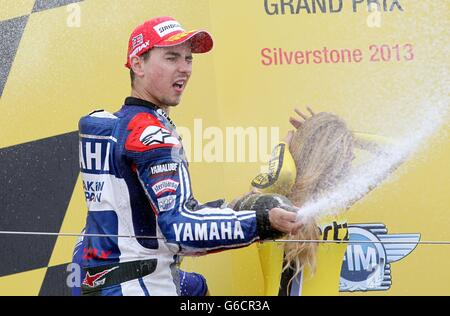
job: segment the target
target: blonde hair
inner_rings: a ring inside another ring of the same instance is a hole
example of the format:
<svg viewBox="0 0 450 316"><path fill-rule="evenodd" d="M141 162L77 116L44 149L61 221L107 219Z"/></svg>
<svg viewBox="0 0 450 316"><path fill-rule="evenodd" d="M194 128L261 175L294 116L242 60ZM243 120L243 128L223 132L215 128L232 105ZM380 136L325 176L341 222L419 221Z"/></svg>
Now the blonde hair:
<svg viewBox="0 0 450 316"><path fill-rule="evenodd" d="M287 197L295 206L300 207L306 203L316 199L339 182L349 171L353 157L353 148L354 138L352 133L348 129L344 121L335 115L328 113L318 113L305 121L294 134L289 149L296 163L297 175L295 184ZM285 263L283 271L289 268L293 269L294 273L291 281L300 273L304 266L308 266L313 274L315 272L318 243L292 242L287 242L284 247L285 253ZM320 236L320 231L314 218L312 218L307 220L297 234L287 236L287 239L296 240L318 240Z"/></svg>

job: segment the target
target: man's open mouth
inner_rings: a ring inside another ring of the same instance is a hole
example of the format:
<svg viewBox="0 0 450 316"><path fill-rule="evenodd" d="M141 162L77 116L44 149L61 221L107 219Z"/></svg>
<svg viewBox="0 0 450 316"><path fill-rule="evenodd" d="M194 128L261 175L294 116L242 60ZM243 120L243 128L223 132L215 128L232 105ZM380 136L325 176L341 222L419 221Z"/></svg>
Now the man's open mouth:
<svg viewBox="0 0 450 316"><path fill-rule="evenodd" d="M186 81L184 80L180 80L178 81L177 81L172 85L176 88L182 90L184 87L186 83Z"/></svg>

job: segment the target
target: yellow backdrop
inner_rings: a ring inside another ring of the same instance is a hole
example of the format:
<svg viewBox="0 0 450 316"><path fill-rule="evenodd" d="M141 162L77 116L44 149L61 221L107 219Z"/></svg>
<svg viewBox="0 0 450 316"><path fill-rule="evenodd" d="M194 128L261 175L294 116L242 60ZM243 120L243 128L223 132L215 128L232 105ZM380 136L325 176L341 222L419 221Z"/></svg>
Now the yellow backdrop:
<svg viewBox="0 0 450 316"><path fill-rule="evenodd" d="M171 118L187 133L191 133L191 174L195 196L202 202L223 197L229 200L249 190L250 181L259 171L265 160L262 154L250 161L251 147L246 144L246 158L241 162L237 158L225 159L208 159L201 151L200 138L204 146L214 138L202 134L208 127L219 128L226 143L226 127L260 128L268 127L267 134L258 131L259 151L270 153L271 136L275 141L289 130L288 118L294 107L312 106L314 110L334 112L344 118L354 130L381 133L386 123L385 136L395 136L395 121L424 110L434 105L415 102L433 92L433 87L440 87L448 68L449 25L448 21L449 3L445 1L384 1L379 1L381 12L369 12L366 1L291 1L292 6L282 6L283 1L267 0L148 0L86 1L31 13L33 2L1 0L1 18L5 20L29 15L0 100L2 111L0 149L77 130L78 118L97 108L115 111L130 92L128 71L124 66L128 37L134 26L153 16L168 15L176 17L186 29L205 28L213 34L215 46L211 54L195 56L193 75L181 104L171 112ZM420 233L422 240L450 240L449 191L450 142L434 133L425 147L397 171L393 179L371 193L339 219L348 223L385 223L390 233ZM182 267L206 275L212 295L264 295L264 281L256 244L247 248L196 258L185 258ZM392 287L387 291L368 292L373 295L450 295L450 246L418 246L407 258L392 265ZM304 282L303 295L339 295L339 274L345 249L344 245L323 245L319 257L317 276ZM38 294L45 275L45 268L0 277L0 294ZM79 232L83 226L86 213L81 186L78 181L68 205L60 232ZM70 261L75 238L58 237L47 267L64 264ZM350 50L346 62L336 62L340 50ZM325 62L324 48L335 51ZM438 132L449 132L447 123ZM325 3L322 13L318 3ZM447 103L448 91L442 97ZM316 3L314 14L312 3Z"/></svg>

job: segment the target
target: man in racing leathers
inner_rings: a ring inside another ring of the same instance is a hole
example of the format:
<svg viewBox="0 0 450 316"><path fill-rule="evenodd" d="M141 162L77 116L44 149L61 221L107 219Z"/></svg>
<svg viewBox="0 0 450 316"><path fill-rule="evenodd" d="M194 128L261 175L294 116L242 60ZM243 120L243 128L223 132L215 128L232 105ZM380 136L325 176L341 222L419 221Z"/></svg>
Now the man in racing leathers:
<svg viewBox="0 0 450 316"><path fill-rule="evenodd" d="M181 141L175 126L168 115L170 107L178 104L192 72L192 53L206 53L212 49L213 40L207 31L184 31L179 23L169 16L152 19L137 27L130 36L127 63L132 79L132 96L127 98L121 109L113 114L100 110L83 117L79 122L80 144L80 165L88 212L85 229L86 236L80 240L75 249L74 262L81 263L82 277L81 291L83 295L205 295L207 291L206 281L200 274L183 272L177 266L180 255L197 255L250 245L253 241L279 237L283 233L293 232L302 225L296 222L296 214L277 208L235 212L221 200L200 204L193 196L187 163Z"/></svg>

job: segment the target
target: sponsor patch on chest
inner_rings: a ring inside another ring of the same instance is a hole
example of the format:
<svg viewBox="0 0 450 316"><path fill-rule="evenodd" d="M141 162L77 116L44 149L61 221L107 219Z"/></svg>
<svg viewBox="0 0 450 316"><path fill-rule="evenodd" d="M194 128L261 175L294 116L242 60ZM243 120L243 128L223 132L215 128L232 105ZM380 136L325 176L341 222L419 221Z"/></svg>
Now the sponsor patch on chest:
<svg viewBox="0 0 450 316"><path fill-rule="evenodd" d="M161 164L149 167L149 176L158 175L164 173L176 173L176 172L178 169L178 163L163 163L165 164Z"/></svg>
<svg viewBox="0 0 450 316"><path fill-rule="evenodd" d="M138 113L129 123L127 129L131 131L126 141L125 146L126 149L132 151L143 152L159 148L182 147L181 143L177 136L167 127L163 124L154 116L148 113Z"/></svg>
<svg viewBox="0 0 450 316"><path fill-rule="evenodd" d="M159 181L152 186L152 189L157 196L159 196L164 193L169 192L176 192L177 189L179 185L179 182L171 179L164 179L160 181Z"/></svg>
<svg viewBox="0 0 450 316"><path fill-rule="evenodd" d="M162 127L156 126L148 126L144 131L140 137L140 141L146 146L152 146L164 144L180 145L179 140L175 137L166 129Z"/></svg>
<svg viewBox="0 0 450 316"><path fill-rule="evenodd" d="M170 196L165 196L157 199L159 210L161 212L169 211L170 210L174 208L176 200L176 195L168 195Z"/></svg>

